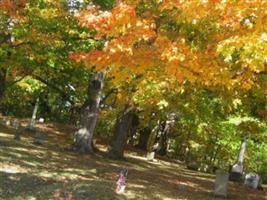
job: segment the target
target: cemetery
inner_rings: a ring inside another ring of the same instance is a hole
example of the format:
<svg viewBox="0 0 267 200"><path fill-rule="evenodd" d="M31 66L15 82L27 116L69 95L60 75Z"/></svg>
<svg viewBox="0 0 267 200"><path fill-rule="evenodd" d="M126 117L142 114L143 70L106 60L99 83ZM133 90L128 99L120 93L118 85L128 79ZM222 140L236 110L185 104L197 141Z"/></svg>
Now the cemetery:
<svg viewBox="0 0 267 200"><path fill-rule="evenodd" d="M0 200L218 200L267 200L267 0L80 0L64 0L60 1L44 0L0 0Z"/></svg>

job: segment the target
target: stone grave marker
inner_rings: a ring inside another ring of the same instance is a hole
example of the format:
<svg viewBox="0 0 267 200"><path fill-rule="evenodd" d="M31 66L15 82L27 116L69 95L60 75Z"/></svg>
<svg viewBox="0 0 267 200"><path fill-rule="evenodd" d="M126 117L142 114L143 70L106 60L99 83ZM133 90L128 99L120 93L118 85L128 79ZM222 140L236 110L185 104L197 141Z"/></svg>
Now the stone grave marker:
<svg viewBox="0 0 267 200"><path fill-rule="evenodd" d="M20 121L17 119L15 119L12 123L13 128L16 130L18 129L20 125Z"/></svg>
<svg viewBox="0 0 267 200"><path fill-rule="evenodd" d="M227 195L228 185L229 173L219 170L217 170L216 173L215 185L214 194L216 196L225 197L226 199Z"/></svg>
<svg viewBox="0 0 267 200"><path fill-rule="evenodd" d="M201 163L199 169L198 167L198 171L207 173L209 170L209 166L206 164Z"/></svg>
<svg viewBox="0 0 267 200"><path fill-rule="evenodd" d="M44 118L39 118L38 122L39 120L39 123L44 123L45 119L44 121Z"/></svg>
<svg viewBox="0 0 267 200"><path fill-rule="evenodd" d="M251 188L256 189L257 189L260 184L260 176L256 173L252 172L245 175L245 180L244 185Z"/></svg>
<svg viewBox="0 0 267 200"><path fill-rule="evenodd" d="M240 162L239 162L235 164L230 168L230 173L229 180L235 182L240 182L242 178L243 168L243 164Z"/></svg>
<svg viewBox="0 0 267 200"><path fill-rule="evenodd" d="M14 139L18 140L22 139L20 137L23 132L23 130L21 126L20 121L17 119L15 119L12 124L12 125L15 130L15 134Z"/></svg>
<svg viewBox="0 0 267 200"><path fill-rule="evenodd" d="M147 160L149 161L153 161L155 156L155 152L153 150L152 152L148 152L147 155Z"/></svg>
<svg viewBox="0 0 267 200"><path fill-rule="evenodd" d="M190 162L186 165L187 169L191 170L198 171L200 167L198 163L194 161L193 161L191 162Z"/></svg>
<svg viewBox="0 0 267 200"><path fill-rule="evenodd" d="M39 131L36 131L34 138L34 143L39 145L43 145L44 143L45 137L43 133Z"/></svg>
<svg viewBox="0 0 267 200"><path fill-rule="evenodd" d="M187 192L187 184L183 182L179 182L178 184L178 188L179 192Z"/></svg>
<svg viewBox="0 0 267 200"><path fill-rule="evenodd" d="M119 175L119 178L117 182L116 183L117 186L116 187L115 192L119 194L124 192L126 185L126 179L128 174L128 170L125 168L126 169L122 169Z"/></svg>
<svg viewBox="0 0 267 200"><path fill-rule="evenodd" d="M3 125L5 125L5 119L3 117L1 120L0 118L0 123Z"/></svg>
<svg viewBox="0 0 267 200"><path fill-rule="evenodd" d="M7 126L10 126L11 124L11 122L8 118L5 122L6 127Z"/></svg>

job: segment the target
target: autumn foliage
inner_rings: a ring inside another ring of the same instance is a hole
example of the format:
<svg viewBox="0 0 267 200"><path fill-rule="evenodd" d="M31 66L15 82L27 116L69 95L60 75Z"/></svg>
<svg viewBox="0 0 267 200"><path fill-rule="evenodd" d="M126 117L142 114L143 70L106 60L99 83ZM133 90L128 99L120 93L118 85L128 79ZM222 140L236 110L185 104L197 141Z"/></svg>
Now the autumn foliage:
<svg viewBox="0 0 267 200"><path fill-rule="evenodd" d="M158 1L153 10L144 11L137 14L138 6L147 1L121 1L110 11L102 11L99 7L92 4L84 12L79 13L77 17L82 25L97 32L94 38L106 41L103 49L89 52L78 52L71 55L71 59L81 60L90 65L95 65L98 70L102 69L108 66L114 66L118 68L127 68L137 72L140 71L144 72L149 68L155 68L159 67L170 75L174 75L181 84L185 79L194 82L199 82L205 85L212 86L223 86L230 88L238 86L242 88L249 89L258 81L257 76L260 73L265 71L264 63L266 58L266 18L267 2L259 0L250 1L244 0L234 1L204 0L193 0L187 1L175 0ZM171 27L170 23L177 25L178 28L173 31L165 27ZM233 58L236 53L238 58Z"/></svg>

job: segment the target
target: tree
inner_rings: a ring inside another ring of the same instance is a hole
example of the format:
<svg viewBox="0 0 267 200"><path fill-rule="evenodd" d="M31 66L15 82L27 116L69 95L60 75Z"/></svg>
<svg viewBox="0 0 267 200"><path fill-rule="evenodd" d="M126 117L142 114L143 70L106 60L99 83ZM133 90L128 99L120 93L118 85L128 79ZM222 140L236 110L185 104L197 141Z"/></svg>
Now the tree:
<svg viewBox="0 0 267 200"><path fill-rule="evenodd" d="M101 93L104 86L104 80L106 72L104 71L99 73L94 73L94 74L91 81L90 79L90 83L88 89L88 96L90 96L90 99L84 103L82 110L81 117L81 126L77 132L75 134L74 145L75 149L79 151L84 153L87 152L93 153L93 134L98 118L100 106L101 97Z"/></svg>
<svg viewBox="0 0 267 200"><path fill-rule="evenodd" d="M85 98L83 94L88 84L89 72L84 67L70 60L69 55L70 51L86 50L90 49L97 44L92 40L87 40L91 34L87 29L83 28L79 25L67 6L67 1L56 2L35 0L33 1L1 1L1 29L4 39L0 41L0 79L1 83L0 90L0 99L7 91L8 95L15 87L19 87L25 83L14 85L26 77L37 80L48 87L41 89L40 94L48 93L45 95L41 95L40 99L41 107L43 104L46 108L51 107L50 111L55 115L53 118L60 117L58 114L60 109L65 109L64 106L69 104L68 108L78 107ZM57 98L59 105L49 106L49 102L56 101L52 98ZM3 102L2 111L6 106L5 102Z"/></svg>
<svg viewBox="0 0 267 200"><path fill-rule="evenodd" d="M169 80L174 76L180 85L189 82L193 84L199 84L211 89L222 89L231 93L237 90L250 90L258 81L258 75L264 71L264 53L260 52L259 57L251 55L248 45L245 41L251 40L257 41L256 46L263 49L265 53L266 47L258 45L263 41L259 37L264 38L264 30L265 18L264 9L266 5L265 1L248 2L244 0L239 0L236 5L232 2L210 1L187 1L183 2L171 0L162 2L152 1L120 1L109 11L103 11L97 6L91 5L77 16L82 25L96 32L95 39L104 41L103 48L87 52L78 52L71 54L71 58L80 61L84 61L87 65L96 66L97 71L110 67L109 75L114 76L116 80L127 80L132 78L131 74L142 74L145 79L149 77L156 80L163 72ZM258 20L252 19L254 14ZM259 65L252 64L255 60ZM253 25L245 25L249 22ZM245 31L247 35L243 36Z"/></svg>

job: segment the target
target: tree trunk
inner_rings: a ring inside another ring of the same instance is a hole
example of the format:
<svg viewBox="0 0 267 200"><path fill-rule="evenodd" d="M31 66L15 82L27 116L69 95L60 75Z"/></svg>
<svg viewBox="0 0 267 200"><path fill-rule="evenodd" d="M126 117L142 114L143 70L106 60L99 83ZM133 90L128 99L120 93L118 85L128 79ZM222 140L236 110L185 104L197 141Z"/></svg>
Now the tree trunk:
<svg viewBox="0 0 267 200"><path fill-rule="evenodd" d="M108 155L110 158L117 159L122 159L123 157L124 151L127 141L128 136L130 131L132 127L133 121L135 115L132 111L132 108L128 106L126 106L126 107L121 115L121 116L118 117L114 128L114 135L112 140L111 147L108 153Z"/></svg>
<svg viewBox="0 0 267 200"><path fill-rule="evenodd" d="M139 118L137 114L135 113L133 113L131 128L130 128L128 137L129 139L128 144L132 145L133 146L135 142L135 137L139 124Z"/></svg>
<svg viewBox="0 0 267 200"><path fill-rule="evenodd" d="M160 148L158 153L162 156L166 155L167 154L168 140L168 136L170 129L170 123L169 125L168 121L164 121L162 129L163 128L162 132L161 130L160 141Z"/></svg>
<svg viewBox="0 0 267 200"><path fill-rule="evenodd" d="M86 102L85 102L81 111L81 126L77 132L75 133L74 140L74 149L79 152L84 153L88 152L89 153L93 153L93 133L98 119L100 102L101 98L101 94L104 84L104 80L106 72L102 71L103 72L95 73L92 78L92 79L89 84L88 89L88 96L91 98Z"/></svg>
<svg viewBox="0 0 267 200"><path fill-rule="evenodd" d="M137 146L138 148L142 150L146 150L146 147L151 133L151 129L148 127L145 128L140 131L140 133L139 142Z"/></svg>
<svg viewBox="0 0 267 200"><path fill-rule="evenodd" d="M4 96L6 88L6 73L7 73L6 69L0 69L0 104Z"/></svg>

